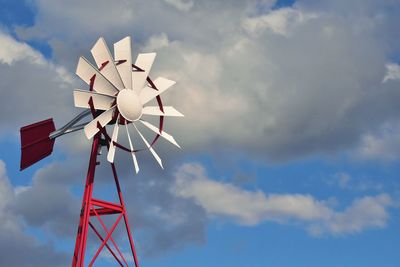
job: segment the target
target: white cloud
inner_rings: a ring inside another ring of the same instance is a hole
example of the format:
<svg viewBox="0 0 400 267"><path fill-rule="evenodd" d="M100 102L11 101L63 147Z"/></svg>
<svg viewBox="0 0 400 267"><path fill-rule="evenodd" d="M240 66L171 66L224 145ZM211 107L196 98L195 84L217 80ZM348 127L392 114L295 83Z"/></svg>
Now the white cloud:
<svg viewBox="0 0 400 267"><path fill-rule="evenodd" d="M26 266L65 266L69 260L66 254L58 252L55 249L52 245L41 245L38 240L27 234L24 224L21 219L20 214L16 211L15 206L16 197L12 186L7 175L5 163L0 159L0 234L0 256L2 265L13 267ZM39 205L42 203L32 203L32 205Z"/></svg>
<svg viewBox="0 0 400 267"><path fill-rule="evenodd" d="M178 10L181 11L186 12L192 9L194 2L190 0L164 0L164 2L172 6Z"/></svg>
<svg viewBox="0 0 400 267"><path fill-rule="evenodd" d="M145 45L143 50L146 51L153 51L158 50L162 48L168 47L170 42L169 41L167 34L163 33L162 33L158 35L151 36Z"/></svg>
<svg viewBox="0 0 400 267"><path fill-rule="evenodd" d="M10 36L0 31L0 40L1 44L0 51L0 62L5 63L9 65L16 61L27 60L35 64L41 65L45 65L45 60L43 56L38 52L33 49L27 44L18 42Z"/></svg>
<svg viewBox="0 0 400 267"><path fill-rule="evenodd" d="M9 65L13 65L17 62L24 61L34 65L41 65L46 67L56 72L58 77L64 82L72 85L73 78L66 69L61 66L54 65L53 63L47 61L40 52L37 51L27 44L22 42L19 42L12 37L6 33L0 31L0 42L2 45L0 48L0 63L4 63ZM25 74L22 72L21 76Z"/></svg>
<svg viewBox="0 0 400 267"><path fill-rule="evenodd" d="M312 19L318 17L318 15L314 13L308 13L302 10L295 8L288 7L275 10L271 10L270 12L266 14L261 16L248 18L244 20L242 26L248 33L253 34L259 34L266 30L270 30L274 33L279 35L288 36L293 29L300 24Z"/></svg>
<svg viewBox="0 0 400 267"><path fill-rule="evenodd" d="M8 34L0 30L0 41L3 45L0 48L0 78L2 82L0 88L3 103L0 108L0 116L2 123L0 130L0 134L12 129L13 133L17 133L17 129L22 126L48 118L54 115L60 115L57 119L65 119L67 115L73 113L72 109L67 110L65 107L72 107L72 89L74 85L74 80L70 72L63 67L45 59L39 52L23 42L18 41Z"/></svg>
<svg viewBox="0 0 400 267"><path fill-rule="evenodd" d="M309 195L293 194L278 194L266 195L260 191L247 191L230 184L215 181L207 177L205 170L201 165L194 163L188 163L181 166L175 174L176 182L172 190L178 196L183 198L192 199L199 205L205 209L210 216L217 216L233 220L239 224L252 225L258 224L264 221L291 222L302 223L314 236L327 233L335 235L359 232L369 228L381 228L385 226L388 219L387 207L391 205L391 198L386 194L362 197L354 200L351 205L342 211L336 211L329 205L329 201L320 201Z"/></svg>
<svg viewBox="0 0 400 267"><path fill-rule="evenodd" d="M248 225L257 224L266 219L274 219L278 220L287 219L314 220L324 216L325 213L330 211L323 204L314 200L311 196L305 195L273 195L267 196L261 191L252 192L243 190L233 185L214 181L208 178L203 167L197 164L185 164L176 172L176 184L174 190L176 195L186 198L192 198L211 215L225 216L231 218L240 223Z"/></svg>
<svg viewBox="0 0 400 267"><path fill-rule="evenodd" d="M9 210L9 206L13 203L14 197L13 190L6 173L6 167L4 162L0 159L0 222L1 220L0 228L3 231L7 231L14 232L19 230L18 224L14 223L17 219Z"/></svg>
<svg viewBox="0 0 400 267"><path fill-rule="evenodd" d="M400 125L396 122L392 122L385 124L374 132L367 133L363 135L360 144L354 154L357 159L367 160L390 161L399 159L400 155Z"/></svg>
<svg viewBox="0 0 400 267"><path fill-rule="evenodd" d="M331 216L322 222L317 222L311 225L309 229L312 234L319 235L327 232L336 235L341 235L349 233L357 233L369 228L384 228L387 224L389 217L389 215L386 208L392 204L391 198L386 194L382 194L372 197L370 196L364 197L354 200L352 204L342 212L332 212Z"/></svg>
<svg viewBox="0 0 400 267"><path fill-rule="evenodd" d="M400 80L400 65L393 63L389 63L387 64L386 65L386 69L387 71L384 77L382 82L384 83L390 80Z"/></svg>
<svg viewBox="0 0 400 267"><path fill-rule="evenodd" d="M338 172L333 175L331 179L328 179L328 180L327 184L332 186L337 186L341 189L347 190L364 191L382 191L384 188L383 184L377 182L373 180L369 177L353 177L349 174L345 172Z"/></svg>

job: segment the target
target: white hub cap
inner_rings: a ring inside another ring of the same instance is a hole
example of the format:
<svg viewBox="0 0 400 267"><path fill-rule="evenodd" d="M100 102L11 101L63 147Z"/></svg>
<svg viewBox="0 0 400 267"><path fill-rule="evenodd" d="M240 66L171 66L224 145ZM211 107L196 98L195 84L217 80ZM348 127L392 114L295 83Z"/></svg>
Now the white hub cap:
<svg viewBox="0 0 400 267"><path fill-rule="evenodd" d="M117 98L117 106L119 111L124 118L130 121L135 121L139 120L142 115L142 110L143 108L138 95L136 94L134 90L128 89L123 89L118 93Z"/></svg>

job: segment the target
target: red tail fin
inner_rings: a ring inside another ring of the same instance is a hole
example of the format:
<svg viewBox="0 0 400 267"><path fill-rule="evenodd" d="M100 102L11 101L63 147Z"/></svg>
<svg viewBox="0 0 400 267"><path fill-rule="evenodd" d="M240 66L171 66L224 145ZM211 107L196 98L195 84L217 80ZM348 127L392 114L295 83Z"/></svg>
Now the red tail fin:
<svg viewBox="0 0 400 267"><path fill-rule="evenodd" d="M21 154L20 171L30 166L51 154L53 150L54 142L54 138L53 140L49 138L49 134L55 130L53 119L49 119L23 127L20 129L21 145Z"/></svg>

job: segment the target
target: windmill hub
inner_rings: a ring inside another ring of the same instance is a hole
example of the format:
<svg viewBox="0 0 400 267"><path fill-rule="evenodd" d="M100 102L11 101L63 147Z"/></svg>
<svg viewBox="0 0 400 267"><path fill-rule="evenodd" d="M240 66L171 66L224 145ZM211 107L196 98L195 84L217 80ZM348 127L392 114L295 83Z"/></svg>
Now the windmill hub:
<svg viewBox="0 0 400 267"><path fill-rule="evenodd" d="M118 93L117 98L117 106L119 111L124 118L130 121L135 121L139 120L142 115L142 110L143 108L138 95L136 94L134 90L130 89L123 89Z"/></svg>

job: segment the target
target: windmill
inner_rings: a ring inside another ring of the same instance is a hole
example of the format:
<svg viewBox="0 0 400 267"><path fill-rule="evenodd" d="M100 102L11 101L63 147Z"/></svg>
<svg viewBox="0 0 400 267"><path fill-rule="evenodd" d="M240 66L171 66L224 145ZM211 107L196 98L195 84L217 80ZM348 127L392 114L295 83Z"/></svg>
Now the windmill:
<svg viewBox="0 0 400 267"><path fill-rule="evenodd" d="M84 57L80 57L77 65L76 74L89 86L89 90L76 89L73 94L75 107L86 109L57 131L53 121L49 119L20 128L21 142L21 171L51 154L53 150L55 139L63 135L83 129L85 136L92 141L92 145L88 167L80 217L72 263L72 267L81 267L85 265L85 255L88 231L90 227L102 243L87 265L92 266L105 247L120 266L128 266L128 262L113 238L112 234L120 222L124 221L126 232L135 266L139 266L134 244L130 229L125 205L114 161L117 149L128 152L132 158L135 173L139 172L137 153L141 151L149 151L162 169L162 160L152 147L160 137L179 147L174 138L163 130L165 116L179 117L184 116L171 106L164 106L160 95L175 84L175 82L161 77L151 80L149 74L157 53L144 53L138 54L136 61L132 63L131 40L130 36L114 43L114 58L104 39L100 37L91 50L96 66ZM108 147L107 160L110 164L120 203L115 203L99 199L93 198L95 171L98 164L97 157L103 147ZM118 216L110 229L106 226L102 217L113 214ZM146 128L155 134L150 142L139 129L139 125ZM121 128L125 128L125 132L129 146L118 142ZM145 145L138 149L131 138L132 134L137 135ZM96 218L106 236L104 237L92 222L91 218ZM159 118L157 126L144 119L146 116ZM106 125L113 127L111 136L107 133ZM79 122L86 117L91 117L90 121L83 123Z"/></svg>

